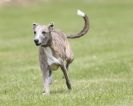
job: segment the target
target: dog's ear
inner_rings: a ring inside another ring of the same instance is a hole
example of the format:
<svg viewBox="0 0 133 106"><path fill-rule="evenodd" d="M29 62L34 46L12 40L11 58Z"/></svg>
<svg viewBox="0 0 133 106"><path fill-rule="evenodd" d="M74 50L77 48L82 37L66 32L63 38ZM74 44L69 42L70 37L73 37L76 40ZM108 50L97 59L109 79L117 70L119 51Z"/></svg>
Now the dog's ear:
<svg viewBox="0 0 133 106"><path fill-rule="evenodd" d="M32 25L32 29L35 30L35 29L38 24L37 23L33 23Z"/></svg>
<svg viewBox="0 0 133 106"><path fill-rule="evenodd" d="M54 23L50 23L48 26L48 28L50 32L53 31L54 27Z"/></svg>

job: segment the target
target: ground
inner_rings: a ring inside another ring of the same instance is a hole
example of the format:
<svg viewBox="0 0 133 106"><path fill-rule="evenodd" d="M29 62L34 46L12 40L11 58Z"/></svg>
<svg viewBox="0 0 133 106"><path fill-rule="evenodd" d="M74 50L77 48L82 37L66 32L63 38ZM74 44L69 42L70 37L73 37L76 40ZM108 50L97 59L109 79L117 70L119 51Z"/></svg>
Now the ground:
<svg viewBox="0 0 133 106"><path fill-rule="evenodd" d="M13 4L0 7L0 75L0 106L132 106L133 104L133 4L132 0L114 0L110 1L104 0L79 0L77 1L73 0L63 1L59 0L55 1L50 0L50 2L45 2L40 4L24 5ZM41 72L39 68L38 59L38 49L35 45L33 41L32 23L36 22L46 24L53 22L55 23L55 27L59 28L64 32L72 34L78 32L82 28L83 24L82 18L76 15L76 9L80 9L87 13L89 17L90 21L90 30L88 34L83 37L79 39L74 39L70 41L73 51L75 55L75 59L70 68L69 74L73 88L72 91L68 91L65 82L62 78L62 72L59 70L53 73L54 82L51 86L51 96L44 96L41 94L42 88Z"/></svg>

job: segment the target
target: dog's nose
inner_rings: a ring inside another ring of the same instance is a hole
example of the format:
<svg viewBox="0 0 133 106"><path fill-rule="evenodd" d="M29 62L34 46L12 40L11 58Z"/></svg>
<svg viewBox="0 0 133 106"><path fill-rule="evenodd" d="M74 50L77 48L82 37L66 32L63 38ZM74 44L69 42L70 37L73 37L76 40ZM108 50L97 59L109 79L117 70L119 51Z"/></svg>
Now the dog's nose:
<svg viewBox="0 0 133 106"><path fill-rule="evenodd" d="M37 45L39 42L39 40L38 39L34 39L34 41Z"/></svg>

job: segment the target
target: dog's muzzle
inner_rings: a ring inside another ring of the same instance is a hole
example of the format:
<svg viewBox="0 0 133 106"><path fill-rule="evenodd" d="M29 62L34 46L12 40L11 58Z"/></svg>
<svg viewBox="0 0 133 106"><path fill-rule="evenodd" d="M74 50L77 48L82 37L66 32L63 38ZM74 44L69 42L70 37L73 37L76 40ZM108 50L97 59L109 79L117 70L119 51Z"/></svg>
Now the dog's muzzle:
<svg viewBox="0 0 133 106"><path fill-rule="evenodd" d="M37 47L38 46L41 44L41 42L40 44L38 39L35 39L34 41Z"/></svg>

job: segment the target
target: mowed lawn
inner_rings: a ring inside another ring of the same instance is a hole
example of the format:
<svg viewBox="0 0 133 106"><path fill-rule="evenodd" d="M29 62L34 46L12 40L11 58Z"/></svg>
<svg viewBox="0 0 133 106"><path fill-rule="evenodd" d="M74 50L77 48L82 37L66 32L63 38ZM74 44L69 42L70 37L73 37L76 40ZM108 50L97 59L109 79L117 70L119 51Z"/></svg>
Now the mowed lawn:
<svg viewBox="0 0 133 106"><path fill-rule="evenodd" d="M53 2L46 2L39 4L30 5L24 6L17 5L0 6L0 106L133 106L133 2L130 0L124 0L112 1L102 0L101 2L97 0L78 0L59 1L58 0ZM33 40L32 23L36 22L44 24L48 24L50 22L54 22L56 28L59 28L66 33L74 34L79 31L83 26L83 22L82 18L76 15L76 9L80 9L87 13L89 17L90 21L90 30L88 34L83 37L79 39L74 39L70 41L73 51L75 55L75 59L70 68L69 74L71 81L73 89L69 92L66 87L64 79L62 79L62 73L60 69L53 73L53 84L50 86L51 90L51 95L47 96L43 96L41 93L43 89L41 75L41 73L38 62L38 48L34 44Z"/></svg>

